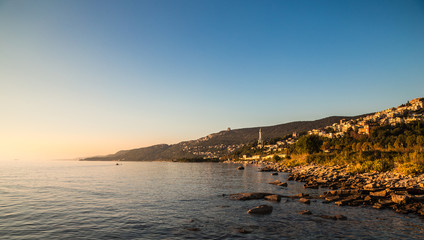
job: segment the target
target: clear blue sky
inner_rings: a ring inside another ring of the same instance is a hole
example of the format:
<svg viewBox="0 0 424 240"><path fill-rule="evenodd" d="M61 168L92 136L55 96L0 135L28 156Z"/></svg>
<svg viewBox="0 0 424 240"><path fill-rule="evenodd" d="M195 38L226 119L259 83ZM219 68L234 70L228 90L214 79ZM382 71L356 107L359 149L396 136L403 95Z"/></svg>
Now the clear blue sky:
<svg viewBox="0 0 424 240"><path fill-rule="evenodd" d="M399 105L415 97L424 97L424 1L399 0L395 1L258 1L187 1L183 0L121 1L38 1L0 1L0 146L0 159L21 158L47 159L81 157L161 143L176 143L183 140L195 139L224 129L271 125L300 120L313 120L333 115L354 115L382 110Z"/></svg>

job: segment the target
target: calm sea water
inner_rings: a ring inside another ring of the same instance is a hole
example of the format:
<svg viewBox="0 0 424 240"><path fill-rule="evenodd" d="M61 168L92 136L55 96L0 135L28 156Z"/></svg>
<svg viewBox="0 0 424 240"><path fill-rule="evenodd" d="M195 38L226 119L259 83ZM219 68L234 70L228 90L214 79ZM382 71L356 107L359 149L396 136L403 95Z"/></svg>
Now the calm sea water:
<svg viewBox="0 0 424 240"><path fill-rule="evenodd" d="M371 208L347 207L338 207L332 204L323 204L318 200L307 206L294 200L283 200L279 203L273 203L262 200L246 201L233 201L221 195L226 194L251 191L275 192L280 194L315 193L319 190L304 190L301 184L291 181L288 188L284 189L266 183L278 179L283 182L288 175L272 176L268 173L257 172L257 167L249 166L243 171L236 170L233 164L207 163L135 162L124 162L118 166L111 162L45 162L31 163L19 161L2 162L0 169L0 239L239 239L327 239L331 238L370 239L424 239L424 219L413 215L401 215L389 210L376 210ZM271 215L253 216L246 213L248 209L262 204L270 204L275 208ZM328 215L343 214L349 218L345 221L338 221L323 219L317 216L322 214ZM313 215L307 216L296 213L306 209L311 210ZM252 232L248 234L239 233L239 229L245 229Z"/></svg>

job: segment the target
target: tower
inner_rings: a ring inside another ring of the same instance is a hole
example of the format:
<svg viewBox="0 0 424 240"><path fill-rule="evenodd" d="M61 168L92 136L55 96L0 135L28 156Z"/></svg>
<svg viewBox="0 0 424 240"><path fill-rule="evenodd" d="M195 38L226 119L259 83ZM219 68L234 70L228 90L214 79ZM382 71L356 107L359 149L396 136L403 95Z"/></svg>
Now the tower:
<svg viewBox="0 0 424 240"><path fill-rule="evenodd" d="M263 143L261 133L261 128L259 129L259 133L258 146L261 147L262 147Z"/></svg>

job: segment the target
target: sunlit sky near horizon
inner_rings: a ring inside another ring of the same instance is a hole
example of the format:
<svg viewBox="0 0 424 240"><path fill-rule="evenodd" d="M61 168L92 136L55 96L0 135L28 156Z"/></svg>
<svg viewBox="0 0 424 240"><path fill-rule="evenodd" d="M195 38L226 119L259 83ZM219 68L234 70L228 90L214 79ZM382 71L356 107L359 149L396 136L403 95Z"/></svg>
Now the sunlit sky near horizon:
<svg viewBox="0 0 424 240"><path fill-rule="evenodd" d="M258 1L211 0L197 1L178 0L104 1L84 0L62 1L0 1L0 160L19 159L66 159L113 153L119 150L200 138L208 134L226 129L272 125L301 120L314 120L335 115L349 116L378 111L399 105L411 99L424 96L424 1L397 0L371 1Z"/></svg>

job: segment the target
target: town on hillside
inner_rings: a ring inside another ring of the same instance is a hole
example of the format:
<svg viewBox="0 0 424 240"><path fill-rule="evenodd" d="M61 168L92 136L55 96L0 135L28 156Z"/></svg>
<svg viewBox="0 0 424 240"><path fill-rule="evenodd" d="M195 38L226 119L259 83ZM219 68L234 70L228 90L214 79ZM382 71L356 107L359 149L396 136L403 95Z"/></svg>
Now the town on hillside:
<svg viewBox="0 0 424 240"><path fill-rule="evenodd" d="M253 160L270 160L283 159L289 157L293 152L299 139L303 136L307 135L312 136L317 136L321 138L336 141L352 134L361 135L365 137L370 135L373 130L383 126L388 126L393 127L420 122L424 122L424 98L416 98L403 105L357 118L347 120L343 119L339 122L319 129L313 129L307 132L294 132L290 135L282 136L278 138L270 139L262 135L261 129L259 129L257 141L253 143L235 144L230 145L222 144L211 145L191 144L187 142L182 143L182 148L184 152L206 159L219 159L223 160L228 159ZM212 134L194 141L200 143L207 141L217 135L225 134L231 131L230 127L226 130L216 134ZM330 150L324 148L324 152L329 152Z"/></svg>
<svg viewBox="0 0 424 240"><path fill-rule="evenodd" d="M355 135L355 139L367 139L372 131L381 128L387 127L392 129L424 122L424 98L416 98L398 107L389 109L355 119L347 120L340 120L340 122L323 128L310 130L306 133L299 133L295 132L292 134L273 141L268 141L265 145L261 132L259 132L258 143L251 145L247 145L242 148L237 150L230 158L249 161L266 160L277 160L286 158L290 158L290 154L299 148L298 140L303 136L316 136L325 140L319 140L321 144L324 142L324 146L320 145L318 150L328 153L336 150L341 151L348 148L352 151L361 150L370 150L371 140L367 140L364 142L355 140L350 136ZM421 145L420 140L423 136L415 136L423 134L418 134L407 137L413 140L407 140L414 143L403 144L399 142L399 138L406 138L402 136L387 136L387 142L389 138L391 142L382 147L380 143L376 144L376 150L390 151L395 150L403 153L409 151L413 151L412 145ZM397 149L391 148L392 144L398 146ZM331 143L336 146L330 147ZM404 139L400 142L407 142ZM377 141L385 141L380 139ZM407 129L406 132L411 132ZM405 145L408 145L408 150Z"/></svg>
<svg viewBox="0 0 424 240"><path fill-rule="evenodd" d="M312 134L317 135L324 137L330 138L337 137L342 137L345 133L350 131L354 131L360 134L369 134L371 129L374 127L385 125L389 125L394 126L406 123L410 123L414 122L423 121L424 98L415 98L407 103L396 108L392 108L359 118L360 119L348 120L350 121L341 120L339 124L336 123L323 129L314 129L308 132L311 136Z"/></svg>

